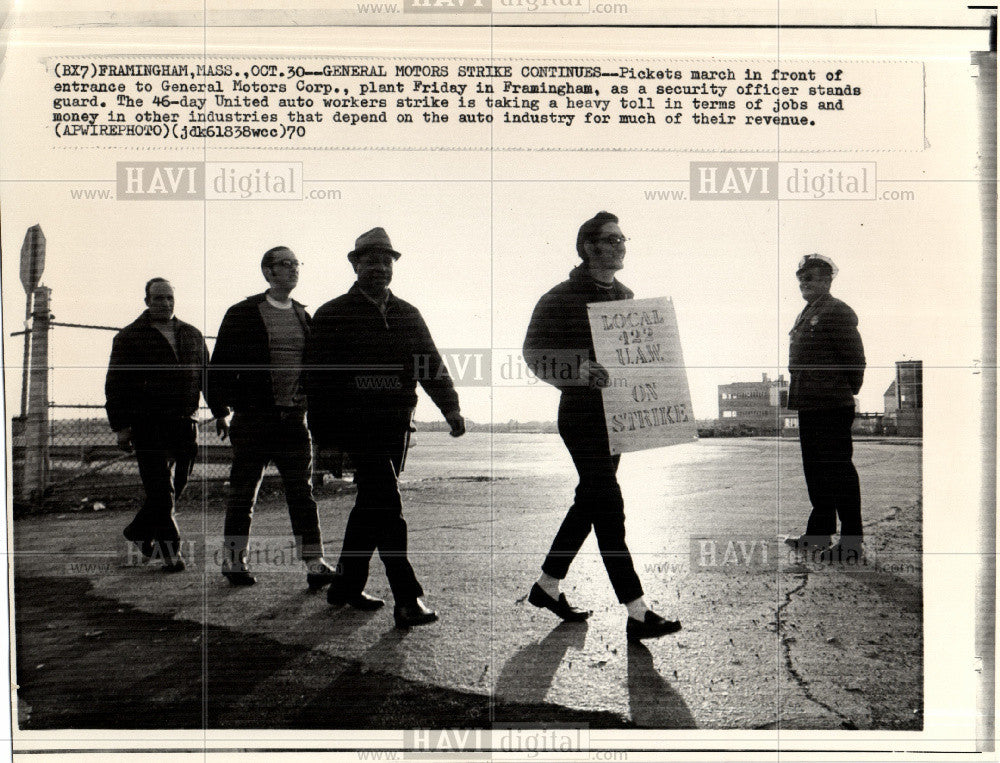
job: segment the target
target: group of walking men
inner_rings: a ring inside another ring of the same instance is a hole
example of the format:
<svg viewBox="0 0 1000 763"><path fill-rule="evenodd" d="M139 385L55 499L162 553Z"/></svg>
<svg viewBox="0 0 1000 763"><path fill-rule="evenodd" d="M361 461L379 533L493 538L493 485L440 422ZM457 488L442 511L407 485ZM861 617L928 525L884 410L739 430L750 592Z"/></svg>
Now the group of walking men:
<svg viewBox="0 0 1000 763"><path fill-rule="evenodd" d="M328 602L373 611L385 602L365 592L371 557L378 549L393 596L395 625L403 628L436 621L407 555L407 534L398 483L408 444L418 381L448 422L453 438L466 431L453 383L420 312L388 289L399 256L381 227L360 235L348 256L358 279L347 293L322 305L312 318L290 294L297 285L300 263L288 247L271 248L260 262L269 289L233 305L224 316L211 359L200 331L175 317L173 289L167 280L155 277L146 284L146 311L115 337L106 383L107 413L121 449L135 452L146 500L123 534L149 558L159 552L169 573L185 569L173 506L192 470L197 452L195 418L202 392L212 412L219 437L231 441L233 456L225 517L222 574L235 587L257 582L248 560L252 513L265 467L273 461L282 480L297 550L311 590L328 586ZM679 631L680 621L666 618L649 609L625 539L624 503L616 475L620 456L611 456L600 391L610 376L595 358L586 304L634 297L614 276L624 265L625 239L616 216L602 211L579 227L575 249L583 262L540 299L533 312L524 343L524 359L535 367L546 354L568 352L583 358L573 379L542 378L561 389L557 426L579 475L575 499L557 532L527 601L568 621L585 621L592 612L569 604L559 585L592 529L615 594L627 610L626 631L629 640L656 637ZM828 293L837 269L825 255L807 255L796 273L806 306L791 331L789 408L799 408L802 455L812 511L805 534L788 542L801 551L818 551L827 558L861 554L860 488L851 457L854 396L860 388L865 364L855 313ZM348 519L339 560L334 568L323 558L323 538L311 481L313 440L320 449L333 448L347 454L355 469L356 501ZM841 542L830 546L840 516Z"/></svg>
<svg viewBox="0 0 1000 763"><path fill-rule="evenodd" d="M173 508L193 467L196 448L194 419L202 390L213 415L218 436L231 442L233 455L224 526L222 574L235 587L257 583L248 560L252 515L265 467L273 461L283 484L298 556L304 562L308 586L314 590L329 585L329 602L374 611L385 602L364 592L371 556L378 549L395 599L394 618L400 628L429 623L438 616L422 602L423 591L407 558L407 533L397 481L405 454L416 397L415 356L430 358L418 380L441 410L456 438L466 431L457 395L424 321L417 309L389 292L394 263L400 256L381 227L361 235L348 256L358 280L347 293L325 304L312 316L290 295L298 283L300 262L287 246L268 249L260 264L269 288L234 305L225 313L210 361L201 333L173 315L173 287L163 278L146 283L146 311L115 337L106 384L107 412L121 449L135 452L146 495L142 508L123 532L148 557L161 553L167 572L185 569ZM357 498L347 523L341 556L335 568L326 561L318 508L312 492L312 439L323 449L332 447L348 455L354 467Z"/></svg>

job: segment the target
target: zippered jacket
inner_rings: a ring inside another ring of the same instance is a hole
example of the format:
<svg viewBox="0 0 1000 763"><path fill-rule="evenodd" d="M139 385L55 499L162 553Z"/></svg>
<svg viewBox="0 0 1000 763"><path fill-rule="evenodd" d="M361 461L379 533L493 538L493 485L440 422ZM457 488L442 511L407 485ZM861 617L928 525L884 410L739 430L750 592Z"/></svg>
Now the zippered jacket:
<svg viewBox="0 0 1000 763"><path fill-rule="evenodd" d="M209 355L202 334L196 327L172 317L177 347L176 353L166 338L152 324L147 310L115 336L105 384L106 410L111 428L115 431L165 419L192 418L197 412Z"/></svg>
<svg viewBox="0 0 1000 763"><path fill-rule="evenodd" d="M265 292L250 297L230 307L222 321L211 359L206 397L213 411L267 411L275 405L271 369L271 357L268 333L259 307L266 299ZM308 344L311 320L302 303L292 300L293 309L301 324Z"/></svg>

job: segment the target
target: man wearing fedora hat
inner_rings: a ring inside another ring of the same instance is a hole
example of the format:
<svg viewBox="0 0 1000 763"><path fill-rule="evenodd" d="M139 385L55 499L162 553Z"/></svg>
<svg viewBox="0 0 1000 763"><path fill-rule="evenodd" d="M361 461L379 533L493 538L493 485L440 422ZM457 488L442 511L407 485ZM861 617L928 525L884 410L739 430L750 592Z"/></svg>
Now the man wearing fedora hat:
<svg viewBox="0 0 1000 763"><path fill-rule="evenodd" d="M323 544L317 505L312 494L312 443L305 423L306 401L300 378L310 319L302 304L289 297L297 284L300 264L292 249L279 245L264 253L260 268L270 288L229 308L222 322L211 360L207 397L213 411L223 411L215 420L220 439L229 436L234 450L225 520L222 573L233 586L250 586L256 582L249 563L249 539L253 510L265 466L272 460L281 475L297 550L307 569L307 582L311 590L319 589L333 580L335 571L323 560ZM226 419L230 409L236 410L230 428Z"/></svg>
<svg viewBox="0 0 1000 763"><path fill-rule="evenodd" d="M866 362L856 314L848 305L829 294L837 269L830 258L819 254L808 254L800 261L796 274L801 294L807 304L796 320L790 333L788 409L798 410L801 452L808 493L813 508L803 535L785 541L799 551L817 552L823 561L858 563L862 560L862 521L859 477L852 461L853 447L851 429L855 413L854 396L861 390ZM831 536L836 532L838 515L841 523L839 542L831 547Z"/></svg>
<svg viewBox="0 0 1000 763"><path fill-rule="evenodd" d="M416 383L420 383L449 423L454 438L466 432L455 388L419 310L389 292L394 264L400 257L383 228L375 228L361 235L348 256L358 280L345 294L322 305L315 314L307 350L309 426L320 447L332 446L348 454L355 468L356 501L346 526L337 577L328 591L328 602L338 606L348 604L361 610L379 609L385 602L364 592L372 554L379 550L395 603L394 620L401 629L434 621L438 616L422 602L423 590L407 557L407 532L398 485L409 436L411 418L417 402Z"/></svg>

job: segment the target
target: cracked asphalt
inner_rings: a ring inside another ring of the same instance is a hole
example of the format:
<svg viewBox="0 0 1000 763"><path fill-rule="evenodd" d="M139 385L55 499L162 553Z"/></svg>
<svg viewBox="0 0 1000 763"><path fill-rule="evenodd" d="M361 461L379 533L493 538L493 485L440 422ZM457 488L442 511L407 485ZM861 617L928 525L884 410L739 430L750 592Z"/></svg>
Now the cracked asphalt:
<svg viewBox="0 0 1000 763"><path fill-rule="evenodd" d="M563 586L571 602L595 611L588 623L561 625L551 613L531 607L524 599L576 486L572 465L556 435L469 435L461 441L428 432L418 437L403 476L404 510L410 530L410 558L441 621L406 633L393 629L390 609L370 614L335 608L305 590L304 570L287 556L289 524L280 490L265 486L253 521L259 583L249 590L232 588L219 576L214 556L221 543L222 501L194 490L178 507L178 520L188 546L189 570L172 576L130 558L120 534L139 498L107 498L108 510L25 517L14 521L16 646L21 728L395 728L484 726L492 722L552 722L603 728L772 729L918 729L922 728L921 450L918 441L862 441L855 444L866 529L866 565L826 565L794 555L779 540L802 532L808 509L797 442L760 439L713 440L623 456L619 475L625 497L629 543L649 602L658 611L684 623L678 635L628 646L624 610L615 600L593 538L589 538ZM350 485L327 485L318 491L328 559L335 560L353 496ZM388 598L388 585L376 556L368 591ZM94 690L98 676L115 692Z"/></svg>

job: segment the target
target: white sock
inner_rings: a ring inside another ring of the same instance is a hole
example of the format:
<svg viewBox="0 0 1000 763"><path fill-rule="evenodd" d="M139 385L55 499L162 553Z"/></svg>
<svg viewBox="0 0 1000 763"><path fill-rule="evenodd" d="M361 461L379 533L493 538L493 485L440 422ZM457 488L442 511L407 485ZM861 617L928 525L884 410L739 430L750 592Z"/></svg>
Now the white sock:
<svg viewBox="0 0 1000 763"><path fill-rule="evenodd" d="M313 569L321 564L329 566L324 557L320 557L316 558L304 559L302 560L306 567L308 571L312 572Z"/></svg>
<svg viewBox="0 0 1000 763"><path fill-rule="evenodd" d="M537 582L542 589L553 598L558 599L560 595L560 580L549 575L543 572Z"/></svg>
<svg viewBox="0 0 1000 763"><path fill-rule="evenodd" d="M642 596L630 602L627 602L625 606L627 607L629 617L633 618L640 621L644 621L645 617L645 614L649 609Z"/></svg>

